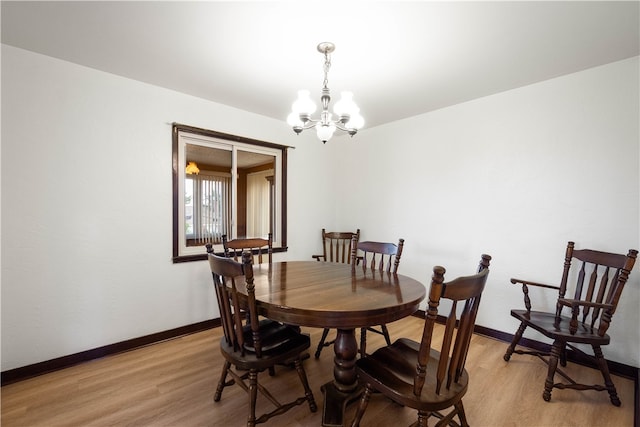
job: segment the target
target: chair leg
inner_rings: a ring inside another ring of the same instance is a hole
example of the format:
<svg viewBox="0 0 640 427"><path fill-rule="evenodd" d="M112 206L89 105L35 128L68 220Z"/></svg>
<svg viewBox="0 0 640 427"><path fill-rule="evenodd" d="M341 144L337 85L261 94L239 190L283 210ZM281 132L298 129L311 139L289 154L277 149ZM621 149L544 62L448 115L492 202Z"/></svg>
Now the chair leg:
<svg viewBox="0 0 640 427"><path fill-rule="evenodd" d="M366 353L366 340L367 328L361 328L360 350L360 356L361 358L365 357Z"/></svg>
<svg viewBox="0 0 640 427"><path fill-rule="evenodd" d="M388 329L386 325L387 324L382 324L381 327L384 337L388 346L392 345L391 344L391 341Z"/></svg>
<svg viewBox="0 0 640 427"><path fill-rule="evenodd" d="M554 376L557 368L558 362L561 356L562 350L564 346L564 343L557 340L553 343L551 351L548 362L548 372L542 397L546 401L550 401L551 397L551 392L553 388L554 382Z"/></svg>
<svg viewBox="0 0 640 427"><path fill-rule="evenodd" d="M596 360L602 374L605 384L607 390L609 394L611 402L615 406L620 406L621 402L619 398L614 384L611 378L606 360L605 360L600 345L592 345L592 346Z"/></svg>
<svg viewBox="0 0 640 427"><path fill-rule="evenodd" d="M225 386L226 378L228 371L229 370L231 365L229 361L225 361L221 375L217 387L214 397L214 401L218 402L219 400L220 402L222 392Z"/></svg>
<svg viewBox="0 0 640 427"><path fill-rule="evenodd" d="M428 412L418 411L418 419L416 423L411 425L413 426L420 427L428 427L428 422L427 424L428 418L429 418L431 413Z"/></svg>
<svg viewBox="0 0 640 427"><path fill-rule="evenodd" d="M300 358L295 360L295 367L304 389L306 398L308 402L311 412L317 412L317 406L312 392L309 386L308 380L303 366Z"/></svg>
<svg viewBox="0 0 640 427"><path fill-rule="evenodd" d="M361 398L360 399L358 407L354 418L351 424L351 427L360 427L360 422L368 405L372 391L372 389L367 385Z"/></svg>
<svg viewBox="0 0 640 427"><path fill-rule="evenodd" d="M469 427L466 417L462 400L459 401L459 402L454 405L457 411L457 412L460 422L461 427Z"/></svg>
<svg viewBox="0 0 640 427"><path fill-rule="evenodd" d="M562 367L566 367L567 365L567 347L565 342L563 346L562 345L562 350L560 354L560 364Z"/></svg>
<svg viewBox="0 0 640 427"><path fill-rule="evenodd" d="M518 329L515 334L513 339L511 343L507 349L505 354L503 357L504 360L508 362L514 352L516 346L519 342L522 337L527 325L523 322L522 321Z"/></svg>
<svg viewBox="0 0 640 427"><path fill-rule="evenodd" d="M258 389L257 382L257 378L258 372L252 369L249 374L249 391L248 389L249 397L249 415L247 423L247 427L255 427L256 423L256 414L255 416Z"/></svg>
<svg viewBox="0 0 640 427"><path fill-rule="evenodd" d="M317 360L320 356L322 350L325 345L325 342L330 329L326 328L323 331L322 336L317 347L317 349L315 353L315 357Z"/></svg>

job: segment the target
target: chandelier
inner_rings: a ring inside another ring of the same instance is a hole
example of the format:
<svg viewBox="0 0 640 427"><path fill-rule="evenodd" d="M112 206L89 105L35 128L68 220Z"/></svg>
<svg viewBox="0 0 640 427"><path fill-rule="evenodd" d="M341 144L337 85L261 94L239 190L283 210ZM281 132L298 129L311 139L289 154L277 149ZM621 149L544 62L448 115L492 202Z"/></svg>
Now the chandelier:
<svg viewBox="0 0 640 427"><path fill-rule="evenodd" d="M296 134L300 134L303 130L315 128L319 139L324 143L331 139L336 129L346 132L352 137L364 124L364 118L359 114L359 109L353 100L353 94L349 92L341 92L341 98L334 106L333 111L338 119L332 119L333 115L329 112L330 92L328 85L328 74L331 64L330 54L335 50L335 45L330 42L324 42L317 45L317 50L325 56L324 68L324 78L321 98L322 110L319 118L315 119L310 116L316 111L316 104L311 100L309 90L298 90L298 98L292 105L292 111L287 118L287 122L293 129Z"/></svg>

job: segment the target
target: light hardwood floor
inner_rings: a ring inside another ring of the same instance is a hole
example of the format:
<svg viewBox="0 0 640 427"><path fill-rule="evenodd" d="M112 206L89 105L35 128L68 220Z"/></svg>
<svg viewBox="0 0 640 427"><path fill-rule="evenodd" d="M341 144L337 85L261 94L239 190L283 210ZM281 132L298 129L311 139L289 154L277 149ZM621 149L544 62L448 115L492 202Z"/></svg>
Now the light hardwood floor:
<svg viewBox="0 0 640 427"><path fill-rule="evenodd" d="M246 426L246 394L238 387L227 387L220 402L213 402L213 395L223 361L218 349L221 328L217 328L94 361L6 386L1 388L2 426L47 426ZM547 367L536 357L515 355L509 363L502 361L506 343L475 335L466 368L470 373L470 387L463 401L469 422L473 427L524 426L629 427L633 425L634 384L632 380L613 377L623 406L611 406L606 392L562 390L554 390L551 402L543 402L541 395ZM417 419L414 411L397 405L380 396L373 396L363 420L362 426L407 426ZM318 361L312 357L304 363L318 406L322 404L321 385L332 378L333 351L327 347ZM301 390L295 371L280 366L274 378L263 376L266 385L284 400L289 396L298 396ZM312 413L305 404L267 422L265 426L321 426L321 412ZM422 320L412 317L388 325L393 339L403 335L417 339L421 335ZM595 383L600 380L599 372L589 368L571 365L567 370ZM371 350L384 343L382 338L370 333ZM312 335L312 345L319 341L321 329L303 329ZM350 421L355 410L355 405L350 405L346 418Z"/></svg>

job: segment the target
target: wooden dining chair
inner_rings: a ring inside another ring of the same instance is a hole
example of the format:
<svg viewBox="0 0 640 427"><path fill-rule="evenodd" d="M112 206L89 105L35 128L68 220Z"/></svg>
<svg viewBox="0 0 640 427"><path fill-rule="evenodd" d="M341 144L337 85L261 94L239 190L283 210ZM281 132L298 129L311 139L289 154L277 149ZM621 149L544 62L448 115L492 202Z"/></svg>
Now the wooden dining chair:
<svg viewBox="0 0 640 427"><path fill-rule="evenodd" d="M312 257L318 261L324 261L350 264L351 260L351 256L353 240L358 241L360 234L360 229L357 229L356 232L327 232L323 227L322 231L323 255L312 255ZM322 335L317 347L315 354L316 360L320 357L322 349L334 344L335 339L328 341L327 339L330 329L324 328Z"/></svg>
<svg viewBox="0 0 640 427"><path fill-rule="evenodd" d="M521 322L504 356L504 360L508 362L513 354L528 354L537 356L549 366L542 396L545 401L550 401L553 388L565 389L607 391L613 405L620 406L621 402L611 378L601 347L610 343L610 337L607 333L622 293L638 254L638 250L629 250L627 255L617 254L588 249L575 249L575 243L570 241L566 248L563 271L559 286L513 278L510 283L522 285L525 309L513 309L510 314ZM579 383L558 367L558 360L563 368L567 363L567 347L573 350L577 356L582 355L601 371L605 384L588 385ZM529 286L537 287L558 292L555 312L537 311L533 310L529 294ZM535 351L515 349L528 326L553 341L550 351ZM574 344L590 345L593 351L593 356L587 354ZM554 378L557 373L569 383L555 383ZM638 324L626 326L637 328Z"/></svg>
<svg viewBox="0 0 640 427"><path fill-rule="evenodd" d="M393 273L397 273L403 249L404 239L400 238L397 245L392 243L367 241L359 242L354 239L352 242L352 252L351 259L352 269L356 269L356 265L360 264L362 268L368 268L382 272ZM360 345L360 354L362 358L366 353L367 332L373 332L384 336L387 345L391 345L391 341L387 326L383 324L376 327L373 326L361 328ZM360 256L357 251L361 252Z"/></svg>
<svg viewBox="0 0 640 427"><path fill-rule="evenodd" d="M243 252L241 264L230 258L209 254L208 258L219 308L223 330L223 336L220 341L220 349L225 361L213 401L220 401L224 388L235 383L249 394L249 414L247 420L247 427L252 427L307 401L311 412L315 412L317 407L313 394L309 386L301 355L310 347L309 335L300 333L297 329L282 325L275 331L272 327L262 328L265 322L259 320L256 308L252 256L249 252ZM304 390L304 395L284 404L280 403L258 380L259 374L279 364L289 363L293 361ZM271 411L256 417L256 407L258 391L276 407ZM242 305L239 286L245 287L246 299ZM239 311L241 305L247 310L251 322L245 322L246 316Z"/></svg>
<svg viewBox="0 0 640 427"><path fill-rule="evenodd" d="M434 267L429 294L428 308L425 315L425 322L421 341L417 342L407 338L400 338L392 344L379 349L356 362L356 369L359 379L365 388L351 426L359 426L369 402L372 392L377 391L398 404L418 410L418 421L411 426L427 427L427 418L434 416L441 419L436 426L457 425L453 418L457 416L462 426L468 426L462 400L467 391L469 378L465 365L481 297L489 272L490 255L482 255L477 274L458 278L444 283L445 268L438 266ZM442 299L451 301L451 307L445 322L442 343L439 351L431 347L440 303ZM460 317L456 315L461 308Z"/></svg>
<svg viewBox="0 0 640 427"><path fill-rule="evenodd" d="M270 266L272 263L272 249L271 234L269 234L269 239L263 239L258 238L248 239L235 239L227 242L226 235L222 235L224 255L237 261L241 260L242 254L242 250L246 249L252 256L253 264L258 263L262 263L262 253L267 247L268 261ZM269 319L263 319L261 322L261 328L265 334L270 334L269 329L276 331L281 328L282 323ZM205 245L208 254L214 254L213 246L210 242ZM248 323L251 321L249 313L242 309L241 311L245 314ZM269 367L269 373L271 376L275 375L275 367ZM291 327L300 331L300 326L288 325ZM287 363L286 366L293 367L293 363ZM307 352L305 358L309 357Z"/></svg>
<svg viewBox="0 0 640 427"><path fill-rule="evenodd" d="M232 258L236 261L239 261L244 251L249 251L253 254L254 260L253 259L254 264L262 264L264 260L263 257L263 253L267 253L267 263L272 264L272 256L273 250L272 233L269 233L267 239L261 238L240 238L229 240L228 239L226 234L222 235L222 241L225 255Z"/></svg>
<svg viewBox="0 0 640 427"><path fill-rule="evenodd" d="M344 263L351 263L351 255L352 241L353 237L356 237L356 241L359 240L360 232L360 228L355 232L327 232L323 227L322 232L323 254L319 255L312 255L312 257L318 261L324 261Z"/></svg>

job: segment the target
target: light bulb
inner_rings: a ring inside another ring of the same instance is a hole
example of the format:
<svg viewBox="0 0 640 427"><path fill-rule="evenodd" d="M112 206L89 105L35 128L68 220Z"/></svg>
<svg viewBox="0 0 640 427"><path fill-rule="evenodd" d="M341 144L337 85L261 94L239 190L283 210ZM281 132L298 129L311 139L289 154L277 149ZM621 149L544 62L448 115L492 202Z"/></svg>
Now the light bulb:
<svg viewBox="0 0 640 427"><path fill-rule="evenodd" d="M325 143L329 140L330 140L332 136L336 129L336 127L333 123L328 125L317 125L316 128L318 138Z"/></svg>
<svg viewBox="0 0 640 427"><path fill-rule="evenodd" d="M287 118L287 122L289 126L293 127L297 126L302 127L303 123L300 119L300 118L299 114L295 112L291 112L288 116Z"/></svg>
<svg viewBox="0 0 640 427"><path fill-rule="evenodd" d="M358 108L356 111L352 113L349 120L345 125L346 128L355 129L361 129L364 125L364 118L360 115L359 110Z"/></svg>
<svg viewBox="0 0 640 427"><path fill-rule="evenodd" d="M298 91L298 96L297 100L293 102L292 109L293 112L299 114L312 115L316 110L316 104L310 99L310 93L307 89Z"/></svg>
<svg viewBox="0 0 640 427"><path fill-rule="evenodd" d="M335 114L339 116L344 116L353 114L357 108L357 107L353 100L353 92L341 92L341 99L335 104L333 109Z"/></svg>

